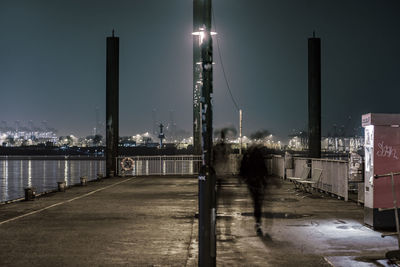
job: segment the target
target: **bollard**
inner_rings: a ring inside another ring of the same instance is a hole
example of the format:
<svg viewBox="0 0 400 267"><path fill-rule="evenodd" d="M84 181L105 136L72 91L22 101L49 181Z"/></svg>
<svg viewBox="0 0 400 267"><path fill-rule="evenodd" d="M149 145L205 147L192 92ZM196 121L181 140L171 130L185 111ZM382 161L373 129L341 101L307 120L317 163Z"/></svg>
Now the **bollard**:
<svg viewBox="0 0 400 267"><path fill-rule="evenodd" d="M61 192L65 192L66 188L66 182L64 181L60 181L62 182L57 182L58 186L58 191Z"/></svg>
<svg viewBox="0 0 400 267"><path fill-rule="evenodd" d="M28 201L32 200L34 199L36 194L35 190L36 189L32 187L29 187L24 189L25 191L25 200Z"/></svg>
<svg viewBox="0 0 400 267"><path fill-rule="evenodd" d="M81 186L86 186L87 184L87 177L86 176L82 176L81 178L80 176L80 180Z"/></svg>
<svg viewBox="0 0 400 267"><path fill-rule="evenodd" d="M97 176L97 180L101 180L103 178L103 174L102 173L98 173Z"/></svg>
<svg viewBox="0 0 400 267"><path fill-rule="evenodd" d="M109 177L114 177L115 173L114 175L114 171L110 171L109 173Z"/></svg>

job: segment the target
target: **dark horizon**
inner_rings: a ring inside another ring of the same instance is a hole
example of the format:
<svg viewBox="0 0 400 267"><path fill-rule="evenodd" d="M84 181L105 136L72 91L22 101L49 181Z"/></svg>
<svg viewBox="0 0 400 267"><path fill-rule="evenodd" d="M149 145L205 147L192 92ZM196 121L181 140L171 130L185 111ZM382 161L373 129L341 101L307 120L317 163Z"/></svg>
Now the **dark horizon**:
<svg viewBox="0 0 400 267"><path fill-rule="evenodd" d="M58 135L74 134L80 136L89 136L96 125L96 107L100 115L98 120L105 121L105 42L113 28L120 39L120 136L153 131L152 113L155 108L156 122L170 122L171 111L178 128L192 133L192 1L114 1L112 5L105 1L18 1L4 0L0 5L0 86L2 95L0 102L0 121L33 121L37 123L46 120L49 126L59 130ZM399 1L318 1L314 0L296 1L236 1L221 0L213 2L216 29L226 74L233 94L244 113L244 135L248 136L258 130L266 129L284 140L294 130L307 130L307 40L314 30L321 41L322 63L322 135L332 134L334 125L351 130L361 126L361 115L369 112L400 113L396 101L400 96L397 70L400 41L397 30L400 23L397 17L400 6ZM233 125L237 130L239 117L228 94L222 72L217 43L214 38L214 129Z"/></svg>

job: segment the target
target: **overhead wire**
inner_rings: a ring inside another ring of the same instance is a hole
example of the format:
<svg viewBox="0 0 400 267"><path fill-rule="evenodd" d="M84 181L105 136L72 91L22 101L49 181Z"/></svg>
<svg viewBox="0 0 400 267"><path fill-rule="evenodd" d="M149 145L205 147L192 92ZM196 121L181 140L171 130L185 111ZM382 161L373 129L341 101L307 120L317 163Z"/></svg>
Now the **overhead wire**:
<svg viewBox="0 0 400 267"><path fill-rule="evenodd" d="M220 46L219 44L218 35L216 35L217 46L219 58L220 61L223 74L226 85L226 87L229 93L231 99L234 105L238 112L240 110L239 106L237 102L234 97L229 84L225 70L223 63ZM212 8L212 14L214 27L216 32L218 32L214 13L214 11Z"/></svg>

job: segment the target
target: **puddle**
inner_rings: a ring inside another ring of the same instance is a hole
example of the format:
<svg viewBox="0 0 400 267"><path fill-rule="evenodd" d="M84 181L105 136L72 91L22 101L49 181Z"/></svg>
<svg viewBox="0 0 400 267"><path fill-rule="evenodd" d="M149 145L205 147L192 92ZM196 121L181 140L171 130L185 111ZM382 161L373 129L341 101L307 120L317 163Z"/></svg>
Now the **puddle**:
<svg viewBox="0 0 400 267"><path fill-rule="evenodd" d="M227 220L233 220L234 219L232 215L217 215L217 219L220 220L220 219Z"/></svg>
<svg viewBox="0 0 400 267"><path fill-rule="evenodd" d="M193 215L174 215L170 217L173 219L192 219L193 217Z"/></svg>
<svg viewBox="0 0 400 267"><path fill-rule="evenodd" d="M321 199L325 197L322 195L310 194L312 195L307 195L308 198L315 199Z"/></svg>
<svg viewBox="0 0 400 267"><path fill-rule="evenodd" d="M333 266L358 266L363 267L363 266L367 267L372 266L380 266L384 267L388 266L398 266L397 263L391 261L381 256L375 255L377 256L359 256L361 257L353 256L329 256L324 258Z"/></svg>
<svg viewBox="0 0 400 267"><path fill-rule="evenodd" d="M313 215L307 214L299 214L289 213L271 212L263 212L262 215L262 217L266 218L281 219L298 219L311 216ZM254 215L252 212L250 213L242 213L242 216L249 216L253 217Z"/></svg>
<svg viewBox="0 0 400 267"><path fill-rule="evenodd" d="M293 225L287 225L285 226L292 227L310 227L314 225L308 224L295 224Z"/></svg>
<svg viewBox="0 0 400 267"><path fill-rule="evenodd" d="M268 201L277 202L297 202L300 200L293 198L270 198L265 200L268 202Z"/></svg>

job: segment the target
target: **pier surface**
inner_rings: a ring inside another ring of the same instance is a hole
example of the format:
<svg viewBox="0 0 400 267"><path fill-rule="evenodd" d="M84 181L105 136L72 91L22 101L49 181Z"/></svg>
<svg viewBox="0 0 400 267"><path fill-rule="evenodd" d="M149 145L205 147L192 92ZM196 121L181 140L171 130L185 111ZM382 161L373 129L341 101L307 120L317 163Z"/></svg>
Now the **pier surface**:
<svg viewBox="0 0 400 267"><path fill-rule="evenodd" d="M134 177L105 179L82 186L71 187L65 192L52 193L30 201L23 201L0 206L0 266L197 266L197 194L198 186L196 178L158 177ZM224 178L218 191L217 236L217 266L392 266L384 257L386 251L397 249L397 240L392 237L381 238L380 234L363 225L363 208L355 203L336 199L320 193L308 194L295 191L290 183L283 182L281 188L271 188L266 197L263 210L263 236L256 236L252 214L252 204L245 184L240 183L236 178Z"/></svg>

